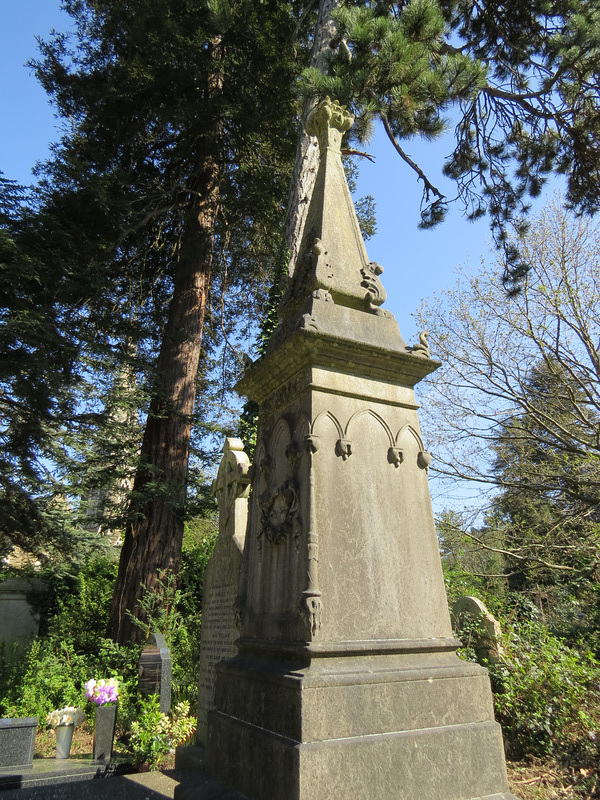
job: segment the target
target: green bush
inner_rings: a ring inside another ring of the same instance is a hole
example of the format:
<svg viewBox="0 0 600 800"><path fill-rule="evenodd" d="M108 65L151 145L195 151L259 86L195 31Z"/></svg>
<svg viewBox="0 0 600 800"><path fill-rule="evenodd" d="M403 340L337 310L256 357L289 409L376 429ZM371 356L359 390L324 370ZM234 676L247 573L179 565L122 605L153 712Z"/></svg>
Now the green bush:
<svg viewBox="0 0 600 800"><path fill-rule="evenodd" d="M496 715L502 726L511 757L540 756L568 753L582 764L596 759L596 742L600 732L600 666L591 655L572 649L539 622L527 621L503 627L503 664L490 666Z"/></svg>
<svg viewBox="0 0 600 800"><path fill-rule="evenodd" d="M42 635L27 647L5 647L0 650L0 714L4 716L37 716L42 722L49 711L68 705L82 706L84 702L84 683L91 678L116 677L120 684L120 715L131 713L130 707L137 691L139 648L118 646L103 636L117 567L105 556L80 566L74 573L55 575L45 572L43 579L49 590L37 600L43 611L41 625Z"/></svg>
<svg viewBox="0 0 600 800"><path fill-rule="evenodd" d="M130 745L136 765L147 763L151 769L158 769L169 754L173 753L176 747L190 739L196 728L196 718L189 715L190 708L188 704L184 702L177 704L173 712L169 716L160 711L160 704L158 695L152 695L141 702L138 719L132 722L131 727Z"/></svg>

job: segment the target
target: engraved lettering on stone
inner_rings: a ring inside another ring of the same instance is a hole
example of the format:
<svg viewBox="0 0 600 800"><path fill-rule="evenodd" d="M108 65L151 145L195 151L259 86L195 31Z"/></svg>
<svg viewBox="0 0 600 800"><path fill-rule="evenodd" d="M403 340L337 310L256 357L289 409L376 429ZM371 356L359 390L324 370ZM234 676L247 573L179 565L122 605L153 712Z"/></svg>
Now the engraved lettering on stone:
<svg viewBox="0 0 600 800"><path fill-rule="evenodd" d="M287 383L279 390L271 395L261 406L261 412L272 413L295 397L299 391L305 389L309 379L306 371L303 371Z"/></svg>

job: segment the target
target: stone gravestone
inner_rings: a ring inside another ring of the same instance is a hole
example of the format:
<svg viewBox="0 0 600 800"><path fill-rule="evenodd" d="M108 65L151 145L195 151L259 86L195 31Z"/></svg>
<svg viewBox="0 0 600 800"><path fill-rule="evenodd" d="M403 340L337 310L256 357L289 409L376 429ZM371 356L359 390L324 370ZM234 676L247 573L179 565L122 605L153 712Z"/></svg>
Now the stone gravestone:
<svg viewBox="0 0 600 800"><path fill-rule="evenodd" d="M213 488L219 507L219 537L209 560L204 577L200 659L197 740L200 745L206 746L207 726L207 714L213 703L215 665L223 659L230 658L236 653L235 642L239 634L235 624L234 604L238 591L247 519L247 509L250 484L249 472L250 464L240 439L227 438L223 448L223 456Z"/></svg>
<svg viewBox="0 0 600 800"><path fill-rule="evenodd" d="M35 737L38 724L38 717L29 718L0 719L0 769L19 767L28 767L32 765L35 743Z"/></svg>
<svg viewBox="0 0 600 800"><path fill-rule="evenodd" d="M30 580L18 578L11 578L0 583L0 616L2 623L0 630L0 641L7 644L18 643L25 643L37 636L39 628L39 616L33 609L28 597L33 593L40 594L45 591L44 583L36 579Z"/></svg>
<svg viewBox="0 0 600 800"><path fill-rule="evenodd" d="M139 692L146 697L152 694L158 694L160 699L160 711L166 714L170 713L171 703L171 692L172 662L170 653L163 635L158 633L152 633L144 646L140 655L139 666Z"/></svg>
<svg viewBox="0 0 600 800"><path fill-rule="evenodd" d="M501 643L502 632L500 624L479 599L471 596L462 596L454 603L452 609L452 619L455 628L460 628L472 621L478 628L473 632L476 638L474 645L478 660L492 664L501 663L503 654Z"/></svg>
<svg viewBox="0 0 600 800"><path fill-rule="evenodd" d="M425 335L415 347L405 345L393 316L381 308L386 296L380 278L382 267L368 259L340 160L341 137L353 121L343 108L327 100L317 106L306 128L319 139L321 158L299 254L280 309L280 322L263 357L247 369L237 389L260 405L239 606L241 628L237 656L216 665L214 707L209 713L206 765L211 774L252 800L516 800L508 791L501 730L494 720L489 677L484 667L458 659L450 620L428 486L427 470L430 460L420 435L414 385L440 365L431 360Z"/></svg>

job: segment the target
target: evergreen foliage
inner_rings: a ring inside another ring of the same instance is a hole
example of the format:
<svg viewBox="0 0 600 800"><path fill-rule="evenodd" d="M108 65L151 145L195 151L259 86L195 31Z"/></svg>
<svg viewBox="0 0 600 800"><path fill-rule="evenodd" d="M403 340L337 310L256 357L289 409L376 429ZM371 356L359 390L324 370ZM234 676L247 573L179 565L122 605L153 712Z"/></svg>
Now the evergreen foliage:
<svg viewBox="0 0 600 800"><path fill-rule="evenodd" d="M517 288L529 265L516 240L508 238L510 225L522 235L529 197L537 197L548 176L554 172L567 175L567 200L576 209L591 213L599 209L600 197L598 133L600 120L598 97L599 72L600 20L597 4L582 0L560 3L485 0L482 4L466 0L412 0L400 3L348 1L337 11L338 39L328 75L313 69L304 75L311 92L331 95L350 106L359 120L354 133L360 138L368 136L374 116L381 119L400 156L416 171L424 186L422 225L426 228L443 220L448 201L418 165L412 161L400 143L416 135L433 139L454 123L455 146L444 167L445 174L456 181L459 196L471 220L489 212L496 245L504 251L504 278L510 291Z"/></svg>

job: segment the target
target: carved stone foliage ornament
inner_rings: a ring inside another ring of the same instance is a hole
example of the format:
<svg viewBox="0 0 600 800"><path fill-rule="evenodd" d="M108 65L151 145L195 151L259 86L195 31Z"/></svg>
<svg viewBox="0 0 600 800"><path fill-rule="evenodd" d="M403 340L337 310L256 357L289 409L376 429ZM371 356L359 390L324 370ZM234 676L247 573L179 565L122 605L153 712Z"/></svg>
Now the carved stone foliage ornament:
<svg viewBox="0 0 600 800"><path fill-rule="evenodd" d="M387 295L379 276L383 273L383 267L372 260L369 264L362 267L361 272L362 279L361 284L367 291L365 297L369 311L381 316L392 317L392 313L378 307L385 302Z"/></svg>
<svg viewBox="0 0 600 800"><path fill-rule="evenodd" d="M428 331L423 331L419 336L419 343L418 343L408 349L414 354L423 358L430 358L430 349L428 341Z"/></svg>
<svg viewBox="0 0 600 800"><path fill-rule="evenodd" d="M274 544L280 543L290 536L297 538L301 532L301 525L299 517L299 503L296 485L294 479L289 479L283 485L271 490L267 490L260 496L258 504L261 511L261 521L259 537L263 535Z"/></svg>
<svg viewBox="0 0 600 800"><path fill-rule="evenodd" d="M320 629L322 624L322 613L323 609L321 595L304 595L302 601L302 605L301 612L305 622L310 638L314 638Z"/></svg>
<svg viewBox="0 0 600 800"><path fill-rule="evenodd" d="M334 130L337 134L336 138L341 139L341 135L351 128L354 119L348 111L336 101L326 97L314 110L311 114L306 125L307 134L316 136L321 143L324 138Z"/></svg>
<svg viewBox="0 0 600 800"><path fill-rule="evenodd" d="M432 458L432 454L424 450L421 450L418 455L418 459L417 461L419 468L427 470L430 465Z"/></svg>
<svg viewBox="0 0 600 800"><path fill-rule="evenodd" d="M404 454L402 448L393 446L388 449L388 462L394 465L397 469L404 460Z"/></svg>

